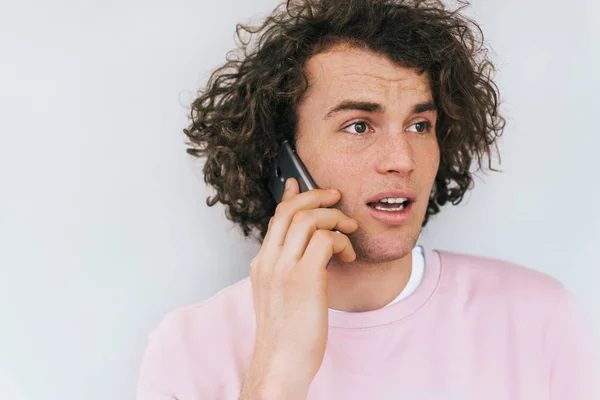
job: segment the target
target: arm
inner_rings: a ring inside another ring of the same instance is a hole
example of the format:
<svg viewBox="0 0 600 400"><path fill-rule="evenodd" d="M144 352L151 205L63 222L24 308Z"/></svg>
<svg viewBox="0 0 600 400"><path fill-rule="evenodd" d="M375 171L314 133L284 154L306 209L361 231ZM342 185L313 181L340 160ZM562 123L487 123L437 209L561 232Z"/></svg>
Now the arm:
<svg viewBox="0 0 600 400"><path fill-rule="evenodd" d="M173 371L165 355L165 341L168 340L163 323L149 337L148 345L145 350L140 368L137 387L136 400L178 400L170 391L173 385L172 378Z"/></svg>
<svg viewBox="0 0 600 400"><path fill-rule="evenodd" d="M576 400L595 400L600 399L600 357L597 342L593 337L592 332L581 307L572 294L563 288L559 295L548 324L547 339L547 350L551 358L550 385L550 399L555 400L571 399Z"/></svg>

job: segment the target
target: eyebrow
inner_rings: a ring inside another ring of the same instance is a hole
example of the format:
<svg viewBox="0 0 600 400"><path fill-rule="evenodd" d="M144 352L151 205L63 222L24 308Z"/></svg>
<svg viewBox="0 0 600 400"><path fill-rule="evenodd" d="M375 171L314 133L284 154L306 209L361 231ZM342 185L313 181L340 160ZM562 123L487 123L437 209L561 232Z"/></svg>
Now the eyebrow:
<svg viewBox="0 0 600 400"><path fill-rule="evenodd" d="M384 106L378 103L363 101L347 100L343 100L334 107L325 115L324 119L329 119L337 113L347 110L356 110L374 113L383 113L385 108ZM437 108L433 102L416 103L413 108L413 113L421 113L429 111L437 111Z"/></svg>

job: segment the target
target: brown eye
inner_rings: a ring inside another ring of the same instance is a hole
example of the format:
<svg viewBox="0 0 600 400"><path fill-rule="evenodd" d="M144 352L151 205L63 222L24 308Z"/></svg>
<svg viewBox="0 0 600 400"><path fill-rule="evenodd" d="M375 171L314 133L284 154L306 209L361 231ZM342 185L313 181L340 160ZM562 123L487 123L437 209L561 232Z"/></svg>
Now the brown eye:
<svg viewBox="0 0 600 400"><path fill-rule="evenodd" d="M431 126L431 125L429 121L421 121L411 125L415 127L416 127L416 132L421 133L428 132Z"/></svg>
<svg viewBox="0 0 600 400"><path fill-rule="evenodd" d="M367 132L368 130L368 126L366 122L362 121L358 121L349 125L344 129L347 129L352 127L354 128L354 132L350 131L349 133L356 135L361 135Z"/></svg>
<svg viewBox="0 0 600 400"><path fill-rule="evenodd" d="M359 133L364 133L367 129L366 124L362 122L360 122L353 125L357 128L355 128L358 134Z"/></svg>

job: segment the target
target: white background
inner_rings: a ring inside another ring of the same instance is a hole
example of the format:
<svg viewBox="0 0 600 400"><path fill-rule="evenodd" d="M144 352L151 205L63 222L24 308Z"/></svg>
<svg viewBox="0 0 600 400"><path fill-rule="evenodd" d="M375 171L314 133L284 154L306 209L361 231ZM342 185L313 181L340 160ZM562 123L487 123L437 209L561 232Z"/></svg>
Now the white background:
<svg viewBox="0 0 600 400"><path fill-rule="evenodd" d="M225 53L232 48L235 22L256 21L276 4L274 0L165 1L117 0L91 1L2 0L0 10L0 399L132 399L146 337L168 310L202 300L247 275L249 261L259 248L242 236L224 216L224 207L207 208L205 198L213 193L202 181L201 164L186 154L182 130L187 124L187 107L212 70L224 61ZM431 221L419 242L431 247L504 258L545 272L560 279L581 299L600 344L600 265L597 252L600 242L600 186L598 182L600 57L599 3L594 0L549 1L481 0L468 12L480 21L499 68L497 76L508 124L501 143L501 173L480 174L473 191L459 207L449 207Z"/></svg>

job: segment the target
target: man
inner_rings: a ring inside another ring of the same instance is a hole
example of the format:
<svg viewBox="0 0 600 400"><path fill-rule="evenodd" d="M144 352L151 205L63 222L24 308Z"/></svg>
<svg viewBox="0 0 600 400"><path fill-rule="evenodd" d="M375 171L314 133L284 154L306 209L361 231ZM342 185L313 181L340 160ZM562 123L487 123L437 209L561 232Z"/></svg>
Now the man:
<svg viewBox="0 0 600 400"><path fill-rule="evenodd" d="M285 3L255 31L261 39L240 59L231 61L213 74L206 90L193 103L189 153L206 159L205 178L218 192L208 204L225 203L228 218L242 226L245 236L257 228L262 246L250 265L250 276L200 304L171 312L152 334L140 372L138 399L504 399L597 399L597 353L580 309L560 282L541 273L502 260L424 248L415 244L424 225L446 202L459 203L472 182L471 161L489 155L505 125L499 113L498 90L489 76L494 67L484 56L472 26L457 13L449 12L437 1L325 0ZM276 205L266 183L282 140L291 139L299 156L320 188L299 194L298 182L291 178L280 205Z"/></svg>

